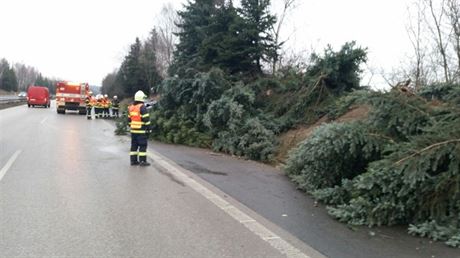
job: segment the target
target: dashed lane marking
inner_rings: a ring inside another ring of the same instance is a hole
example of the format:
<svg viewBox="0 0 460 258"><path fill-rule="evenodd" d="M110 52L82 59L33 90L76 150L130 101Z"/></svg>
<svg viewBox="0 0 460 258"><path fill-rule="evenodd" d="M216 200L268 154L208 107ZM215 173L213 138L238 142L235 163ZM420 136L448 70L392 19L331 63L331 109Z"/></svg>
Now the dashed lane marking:
<svg viewBox="0 0 460 258"><path fill-rule="evenodd" d="M1 181L6 173L12 165L22 151L20 150L19 150L15 152L10 158L0 171L0 181Z"/></svg>
<svg viewBox="0 0 460 258"><path fill-rule="evenodd" d="M274 248L289 258L310 258L310 257L298 249L257 221L207 188L177 168L164 158L152 152L148 152L147 155L154 160L156 164L167 170L172 174L211 202L248 229L261 239L269 244Z"/></svg>

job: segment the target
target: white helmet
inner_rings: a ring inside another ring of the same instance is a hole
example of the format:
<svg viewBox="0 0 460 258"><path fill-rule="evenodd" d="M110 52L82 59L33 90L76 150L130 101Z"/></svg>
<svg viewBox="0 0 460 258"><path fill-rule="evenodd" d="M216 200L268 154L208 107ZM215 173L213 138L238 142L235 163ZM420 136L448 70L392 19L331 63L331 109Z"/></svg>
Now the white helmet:
<svg viewBox="0 0 460 258"><path fill-rule="evenodd" d="M113 99L117 99L117 98L116 94L113 98Z"/></svg>
<svg viewBox="0 0 460 258"><path fill-rule="evenodd" d="M140 90L136 92L134 98L135 102L136 101L144 102L147 97L144 93L144 92Z"/></svg>

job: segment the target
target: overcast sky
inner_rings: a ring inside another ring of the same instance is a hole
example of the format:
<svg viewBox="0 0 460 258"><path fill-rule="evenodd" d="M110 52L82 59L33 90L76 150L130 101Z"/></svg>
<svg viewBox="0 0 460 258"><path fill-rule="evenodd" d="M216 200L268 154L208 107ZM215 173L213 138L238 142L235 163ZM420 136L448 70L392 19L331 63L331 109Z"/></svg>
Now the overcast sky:
<svg viewBox="0 0 460 258"><path fill-rule="evenodd" d="M0 56L11 62L20 62L35 67L46 76L73 81L88 82L93 85L100 85L105 75L118 67L126 54L130 45L138 37L144 40L155 24L155 18L164 4L169 2L179 9L186 0L40 0L0 0ZM356 40L359 45L369 49L369 63L372 67L390 69L394 66L398 66L400 61L410 49L409 42L405 28L407 12L406 7L410 0L387 0L383 1L357 0L297 0L300 5L291 13L283 30L284 37L290 36L288 46L300 51L314 49L321 51L328 43L337 49L347 41ZM383 83L378 78L374 78L373 84ZM272 0L275 9L280 0Z"/></svg>

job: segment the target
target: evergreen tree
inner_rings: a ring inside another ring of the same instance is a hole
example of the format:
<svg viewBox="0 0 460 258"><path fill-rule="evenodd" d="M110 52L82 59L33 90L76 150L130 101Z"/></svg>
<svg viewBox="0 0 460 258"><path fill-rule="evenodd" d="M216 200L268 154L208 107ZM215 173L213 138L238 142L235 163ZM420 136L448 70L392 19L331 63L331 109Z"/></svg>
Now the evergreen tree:
<svg viewBox="0 0 460 258"><path fill-rule="evenodd" d="M17 79L16 74L13 68L9 66L8 62L5 60L6 63L3 63L2 68L3 66L2 72L0 78L0 88L6 91L17 91L18 89L18 83Z"/></svg>
<svg viewBox="0 0 460 258"><path fill-rule="evenodd" d="M6 59L2 58L0 61L0 80L2 77L4 72L10 67L8 61ZM0 87L1 89L1 85Z"/></svg>
<svg viewBox="0 0 460 258"><path fill-rule="evenodd" d="M273 37L270 33L270 30L276 21L276 17L270 14L269 8L270 6L270 0L241 0L241 7L238 11L244 21L244 28L241 32L241 37L245 40L243 55L248 56L252 62L250 65L252 66L252 72L261 73L262 61L270 61L276 53L278 46L276 46Z"/></svg>
<svg viewBox="0 0 460 258"><path fill-rule="evenodd" d="M175 75L183 75L186 68L198 68L198 64L201 62L199 52L203 42L207 36L205 28L210 25L211 15L215 9L216 0L196 0L193 2L189 1L185 8L185 10L178 13L181 22L177 25L180 31L177 35L179 39L179 42L176 46L176 50L174 53L174 61L170 68L170 74Z"/></svg>
<svg viewBox="0 0 460 258"><path fill-rule="evenodd" d="M45 78L43 77L41 73L37 76L37 77L34 83L34 85L39 86L45 86L46 82Z"/></svg>
<svg viewBox="0 0 460 258"><path fill-rule="evenodd" d="M124 93L128 96L134 96L136 91L141 90L148 95L150 92L150 88L147 81L145 77L145 73L143 69L140 61L142 45L138 37L136 38L135 43L131 45L130 52L125 58L122 64L118 75L118 79L124 89Z"/></svg>
<svg viewBox="0 0 460 258"><path fill-rule="evenodd" d="M343 45L340 51L336 52L329 46L325 49L323 57L313 53L312 58L313 64L307 72L307 76L313 79L314 81L323 83L330 90L336 93L341 93L344 91L350 91L354 89L358 89L360 86L360 76L361 72L360 65L367 61L367 49L356 46L356 42L352 41L353 42L348 42Z"/></svg>
<svg viewBox="0 0 460 258"><path fill-rule="evenodd" d="M56 89L55 88L56 83L57 81L43 76L40 72L33 84L37 86L43 86L48 88L50 92L50 93L54 94Z"/></svg>
<svg viewBox="0 0 460 258"><path fill-rule="evenodd" d="M204 40L200 50L200 55L202 58L202 65L207 68L214 66L217 66L223 70L231 74L244 73L251 70L252 66L252 61L246 52L246 42L242 36L242 32L245 28L243 19L238 14L237 10L233 5L232 0L215 10L215 14L212 16L211 23L206 29L208 37Z"/></svg>

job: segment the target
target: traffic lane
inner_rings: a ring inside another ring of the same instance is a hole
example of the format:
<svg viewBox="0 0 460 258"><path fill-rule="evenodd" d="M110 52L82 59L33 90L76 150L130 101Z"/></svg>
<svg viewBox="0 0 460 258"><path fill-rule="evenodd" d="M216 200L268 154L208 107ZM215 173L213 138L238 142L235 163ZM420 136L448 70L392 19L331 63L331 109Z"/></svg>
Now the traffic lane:
<svg viewBox="0 0 460 258"><path fill-rule="evenodd" d="M32 143L41 136L37 132L43 124L46 117L53 115L52 111L48 109L28 109L26 105L18 106L0 110L0 170L16 151L22 149L24 146L24 142Z"/></svg>
<svg viewBox="0 0 460 258"><path fill-rule="evenodd" d="M128 165L129 140L113 136L113 127L102 120L86 121L85 116L55 115L48 118L44 126L38 129L39 141L23 143L23 151L0 183L0 227L1 231L0 256L155 256L230 257L281 257L280 253L189 188L179 183L166 174L151 168L132 167Z"/></svg>
<svg viewBox="0 0 460 258"><path fill-rule="evenodd" d="M214 153L208 150L183 146L177 146L153 142L151 148L174 160L180 165L204 179L267 219L290 233L322 253L330 257L350 258L361 257L365 258L370 257L382 258L391 257L417 258L422 257L460 257L458 250L451 248L439 242L434 242L426 238L413 237L407 234L407 229L403 227L379 227L375 228L359 227L350 227L333 219L327 212L323 205L317 205L313 199L296 189L295 185L279 170L261 163L234 158L226 155Z"/></svg>

